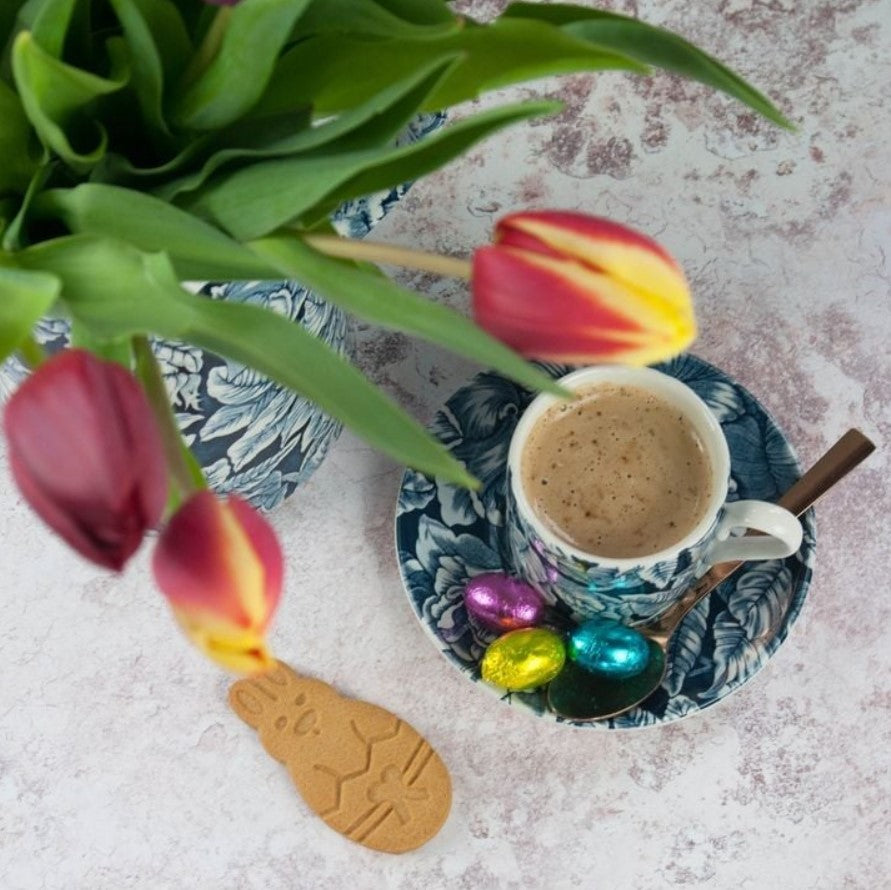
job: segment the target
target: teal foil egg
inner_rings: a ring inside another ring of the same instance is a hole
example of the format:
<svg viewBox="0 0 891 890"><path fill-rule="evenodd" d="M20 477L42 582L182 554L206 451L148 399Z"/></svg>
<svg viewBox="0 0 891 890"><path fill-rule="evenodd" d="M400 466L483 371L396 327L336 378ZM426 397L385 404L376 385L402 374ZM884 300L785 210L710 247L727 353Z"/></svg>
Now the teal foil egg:
<svg viewBox="0 0 891 890"><path fill-rule="evenodd" d="M568 658L587 671L619 679L637 675L645 669L649 660L649 647L646 638L635 630L610 619L592 618L579 625L570 635L567 647Z"/></svg>

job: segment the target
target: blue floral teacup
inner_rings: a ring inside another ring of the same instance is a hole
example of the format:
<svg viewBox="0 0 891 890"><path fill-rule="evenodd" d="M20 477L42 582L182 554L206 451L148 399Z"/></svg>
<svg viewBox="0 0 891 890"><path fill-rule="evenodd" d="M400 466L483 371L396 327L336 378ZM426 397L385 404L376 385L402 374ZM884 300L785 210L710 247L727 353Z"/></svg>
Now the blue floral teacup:
<svg viewBox="0 0 891 890"><path fill-rule="evenodd" d="M547 410L560 401L559 396L539 395L528 407L516 427L509 450L506 531L510 559L515 572L539 589L551 604L561 604L578 618L602 616L628 624L642 624L656 619L676 601L686 589L716 563L739 560L761 560L783 558L797 551L802 539L802 526L794 515L773 503L751 500L727 501L730 476L730 453L720 425L707 406L687 385L654 369L602 366L575 371L559 381L569 391L600 384L624 385L644 389L676 408L691 424L710 459L711 483L703 512L693 528L680 541L658 552L631 558L606 557L578 549L545 524L533 510L522 483L521 458L532 429ZM764 534L743 537L730 534L740 529L754 529Z"/></svg>

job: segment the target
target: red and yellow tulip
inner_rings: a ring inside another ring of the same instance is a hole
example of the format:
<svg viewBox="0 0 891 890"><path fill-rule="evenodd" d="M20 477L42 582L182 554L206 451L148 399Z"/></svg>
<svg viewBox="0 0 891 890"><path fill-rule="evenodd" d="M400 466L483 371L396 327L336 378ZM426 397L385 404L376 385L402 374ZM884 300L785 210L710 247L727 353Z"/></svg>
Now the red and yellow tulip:
<svg viewBox="0 0 891 890"><path fill-rule="evenodd" d="M605 219L567 212L546 211L517 213L497 222L494 244L476 250L473 260L472 283L474 317L481 327L527 357L577 364L616 363L643 365L670 358L685 349L695 338L696 327L689 288L679 265L659 244L641 233Z"/></svg>
<svg viewBox="0 0 891 890"><path fill-rule="evenodd" d="M227 668L242 673L250 673L266 669L273 663L265 642L265 634L280 598L283 578L283 560L280 546L272 527L246 502L235 496L222 500L208 491L200 491L189 498L173 516L160 537L153 558L153 568L156 582L168 599L177 620L191 641L210 658Z"/></svg>
<svg viewBox="0 0 891 890"><path fill-rule="evenodd" d="M4 422L12 474L25 499L46 524L84 557L102 566L119 571L140 544L146 531L159 523L167 498L167 474L159 432L152 411L138 382L125 368L79 349L66 349L38 367L11 397L5 409Z"/></svg>

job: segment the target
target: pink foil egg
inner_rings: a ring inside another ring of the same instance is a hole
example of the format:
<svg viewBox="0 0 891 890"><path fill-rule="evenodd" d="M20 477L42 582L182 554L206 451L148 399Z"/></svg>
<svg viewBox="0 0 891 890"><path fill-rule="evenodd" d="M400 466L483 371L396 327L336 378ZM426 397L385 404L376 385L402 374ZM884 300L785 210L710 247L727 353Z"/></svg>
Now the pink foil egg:
<svg viewBox="0 0 891 890"><path fill-rule="evenodd" d="M464 593L465 605L470 616L479 625L489 630L502 633L521 628L531 627L539 623L544 616L545 604L541 594L525 582L501 573L486 573L474 577L467 583Z"/></svg>

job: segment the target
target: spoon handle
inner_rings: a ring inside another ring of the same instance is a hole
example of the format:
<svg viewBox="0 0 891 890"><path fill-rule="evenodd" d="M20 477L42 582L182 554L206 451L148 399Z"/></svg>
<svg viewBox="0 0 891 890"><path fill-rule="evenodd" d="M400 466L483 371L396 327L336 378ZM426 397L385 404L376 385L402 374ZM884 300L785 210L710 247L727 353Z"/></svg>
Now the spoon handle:
<svg viewBox="0 0 891 890"><path fill-rule="evenodd" d="M799 515L809 508L825 493L875 450L875 444L857 429L850 429L778 500L779 505Z"/></svg>
<svg viewBox="0 0 891 890"><path fill-rule="evenodd" d="M796 515L800 515L813 505L817 500L875 450L875 444L857 429L850 429L795 483L778 499L778 504ZM664 644L683 617L718 585L743 565L741 561L717 563L692 586L688 589L682 598L648 629L648 636Z"/></svg>

